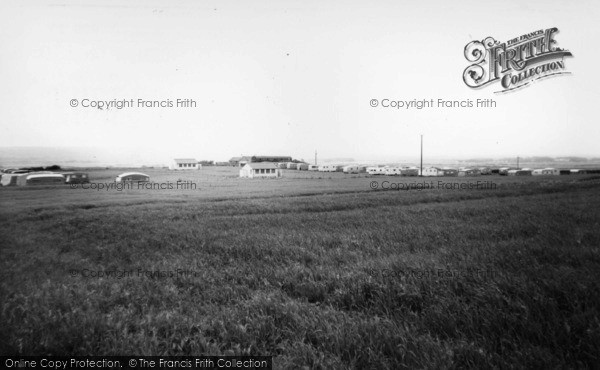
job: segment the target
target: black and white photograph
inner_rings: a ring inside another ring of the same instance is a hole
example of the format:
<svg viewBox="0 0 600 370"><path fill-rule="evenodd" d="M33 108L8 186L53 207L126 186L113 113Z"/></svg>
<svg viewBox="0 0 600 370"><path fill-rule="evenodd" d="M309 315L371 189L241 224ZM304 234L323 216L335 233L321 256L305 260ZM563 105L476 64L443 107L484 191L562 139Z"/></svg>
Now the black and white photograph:
<svg viewBox="0 0 600 370"><path fill-rule="evenodd" d="M594 0L416 1L394 0L2 0L0 12L0 369L591 369L600 367L600 50L600 2Z"/></svg>

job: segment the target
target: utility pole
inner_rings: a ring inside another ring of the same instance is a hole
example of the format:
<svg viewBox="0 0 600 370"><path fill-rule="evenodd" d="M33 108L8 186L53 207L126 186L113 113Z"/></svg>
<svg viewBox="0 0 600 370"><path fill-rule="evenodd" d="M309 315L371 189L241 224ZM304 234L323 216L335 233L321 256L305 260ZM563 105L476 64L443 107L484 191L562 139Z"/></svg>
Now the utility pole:
<svg viewBox="0 0 600 370"><path fill-rule="evenodd" d="M519 167L519 156L517 156L517 169L521 169Z"/></svg>
<svg viewBox="0 0 600 370"><path fill-rule="evenodd" d="M319 164L317 162L317 150L315 150L315 165Z"/></svg>
<svg viewBox="0 0 600 370"><path fill-rule="evenodd" d="M423 135L421 135L421 151L420 168L420 176L423 176Z"/></svg>

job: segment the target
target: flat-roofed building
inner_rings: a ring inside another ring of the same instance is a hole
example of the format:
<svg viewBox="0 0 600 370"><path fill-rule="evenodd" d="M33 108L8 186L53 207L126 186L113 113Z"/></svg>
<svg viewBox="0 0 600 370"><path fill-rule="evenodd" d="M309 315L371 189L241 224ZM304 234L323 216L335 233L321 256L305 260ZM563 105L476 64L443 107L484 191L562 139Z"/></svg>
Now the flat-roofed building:
<svg viewBox="0 0 600 370"><path fill-rule="evenodd" d="M174 159L169 167L172 170L197 170L202 167L201 166L196 159L193 159L188 158L184 159Z"/></svg>
<svg viewBox="0 0 600 370"><path fill-rule="evenodd" d="M277 178L282 176L281 170L275 163L267 162L259 162L257 163L248 163L243 166L240 170L240 177L245 178Z"/></svg>

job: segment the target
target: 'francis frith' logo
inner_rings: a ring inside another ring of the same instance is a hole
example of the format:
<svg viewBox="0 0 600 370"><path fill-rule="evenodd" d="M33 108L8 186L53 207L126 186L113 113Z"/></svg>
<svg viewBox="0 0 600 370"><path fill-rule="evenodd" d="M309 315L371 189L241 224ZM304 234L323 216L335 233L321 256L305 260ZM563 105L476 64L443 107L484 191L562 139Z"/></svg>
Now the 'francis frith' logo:
<svg viewBox="0 0 600 370"><path fill-rule="evenodd" d="M565 71L565 65L564 58L573 55L568 51L555 46L554 36L558 31L557 27L544 30L538 30L521 36L502 43L489 36L481 41L473 41L466 45L464 51L465 58L472 64L464 70L463 79L466 85L472 88L479 88L498 81L503 89L496 92L505 92L525 86L538 79L569 73Z"/></svg>

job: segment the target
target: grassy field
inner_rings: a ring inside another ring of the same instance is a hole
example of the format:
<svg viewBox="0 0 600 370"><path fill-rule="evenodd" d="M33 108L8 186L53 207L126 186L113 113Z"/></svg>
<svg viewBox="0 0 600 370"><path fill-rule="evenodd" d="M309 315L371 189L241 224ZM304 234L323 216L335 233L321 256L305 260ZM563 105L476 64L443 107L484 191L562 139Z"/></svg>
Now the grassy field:
<svg viewBox="0 0 600 370"><path fill-rule="evenodd" d="M382 368L593 367L600 363L600 177L593 175L545 177L397 178L287 171L280 180L240 180L233 168L209 168L193 173L175 173L158 169L144 170L157 182L194 181L196 190L100 190L63 187L0 188L0 354L191 355L273 355L275 368ZM400 183L493 181L497 188L461 190L436 189L399 191L381 190L383 180ZM111 182L120 170L91 171L92 182Z"/></svg>

